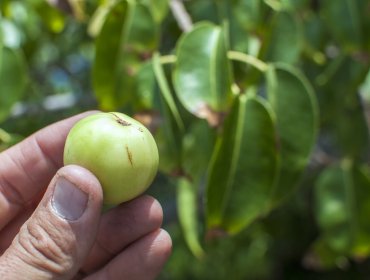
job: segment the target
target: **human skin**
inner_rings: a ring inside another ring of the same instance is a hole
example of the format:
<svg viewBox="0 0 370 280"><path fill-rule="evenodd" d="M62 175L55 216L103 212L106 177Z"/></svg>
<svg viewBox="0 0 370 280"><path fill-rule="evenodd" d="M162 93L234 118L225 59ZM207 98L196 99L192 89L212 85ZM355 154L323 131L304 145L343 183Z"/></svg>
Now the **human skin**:
<svg viewBox="0 0 370 280"><path fill-rule="evenodd" d="M95 176L86 169L75 165L63 166L63 148L67 134L76 121L94 112L87 112L51 125L32 135L25 140L0 154L0 279L149 279L154 279L160 272L170 254L172 245L170 237L161 227L163 213L160 204L152 197L144 195L115 207L102 215L101 210L103 197L101 185ZM61 185L65 185L76 194L71 201L60 200ZM64 212L66 202L71 203L76 200L78 205L73 205Z"/></svg>

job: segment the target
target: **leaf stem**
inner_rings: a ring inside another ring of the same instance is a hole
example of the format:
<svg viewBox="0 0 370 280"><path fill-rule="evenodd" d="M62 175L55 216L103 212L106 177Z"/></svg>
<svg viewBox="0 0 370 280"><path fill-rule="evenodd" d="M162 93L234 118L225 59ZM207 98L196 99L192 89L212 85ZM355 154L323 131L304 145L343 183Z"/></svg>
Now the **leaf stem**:
<svg viewBox="0 0 370 280"><path fill-rule="evenodd" d="M168 64L172 64L176 62L177 60L177 59L176 55L167 55L163 56L160 56L159 60L162 65Z"/></svg>
<svg viewBox="0 0 370 280"><path fill-rule="evenodd" d="M266 72L268 68L268 64L267 64L264 62L251 55L250 55L236 51L228 51L227 55L229 59L237 61L243 62L254 67L260 71L262 72Z"/></svg>
<svg viewBox="0 0 370 280"><path fill-rule="evenodd" d="M11 139L11 137L9 133L8 133L4 130L0 128L0 143L6 143L10 141Z"/></svg>

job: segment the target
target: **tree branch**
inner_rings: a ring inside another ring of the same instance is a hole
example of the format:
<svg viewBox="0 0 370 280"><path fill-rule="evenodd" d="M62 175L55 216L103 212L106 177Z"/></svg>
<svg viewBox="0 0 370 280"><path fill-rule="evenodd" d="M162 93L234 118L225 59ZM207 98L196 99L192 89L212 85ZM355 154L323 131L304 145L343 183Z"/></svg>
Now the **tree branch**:
<svg viewBox="0 0 370 280"><path fill-rule="evenodd" d="M192 20L190 16L186 10L182 1L180 0L171 0L170 3L170 8L173 15L181 30L185 32L189 32L192 29L193 25Z"/></svg>

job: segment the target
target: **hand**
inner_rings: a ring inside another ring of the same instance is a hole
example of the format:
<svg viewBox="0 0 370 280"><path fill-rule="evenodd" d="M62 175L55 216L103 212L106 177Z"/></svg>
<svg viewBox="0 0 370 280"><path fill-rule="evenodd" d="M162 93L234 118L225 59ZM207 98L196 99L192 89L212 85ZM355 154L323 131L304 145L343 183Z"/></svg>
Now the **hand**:
<svg viewBox="0 0 370 280"><path fill-rule="evenodd" d="M171 251L171 240L168 234L160 228L163 216L160 204L151 196L144 196L120 205L101 216L102 190L99 182L94 175L84 168L73 165L62 167L63 149L66 137L70 129L76 121L90 113L85 113L46 127L18 144L0 154L0 279L41 279L120 279L153 279L159 274Z"/></svg>

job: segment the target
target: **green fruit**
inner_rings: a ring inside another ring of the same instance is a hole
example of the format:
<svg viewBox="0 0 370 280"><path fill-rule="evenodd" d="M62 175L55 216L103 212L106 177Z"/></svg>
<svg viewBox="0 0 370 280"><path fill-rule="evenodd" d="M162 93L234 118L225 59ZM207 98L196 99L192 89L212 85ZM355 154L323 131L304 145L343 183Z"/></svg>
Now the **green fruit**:
<svg viewBox="0 0 370 280"><path fill-rule="evenodd" d="M104 202L105 206L113 206L132 199L144 192L152 182L157 172L159 159L157 146L153 137L146 127L137 121L121 113L98 113L87 117L76 123L69 133L65 144L64 153L64 165L75 164L84 167L93 173L99 180L103 188Z"/></svg>

